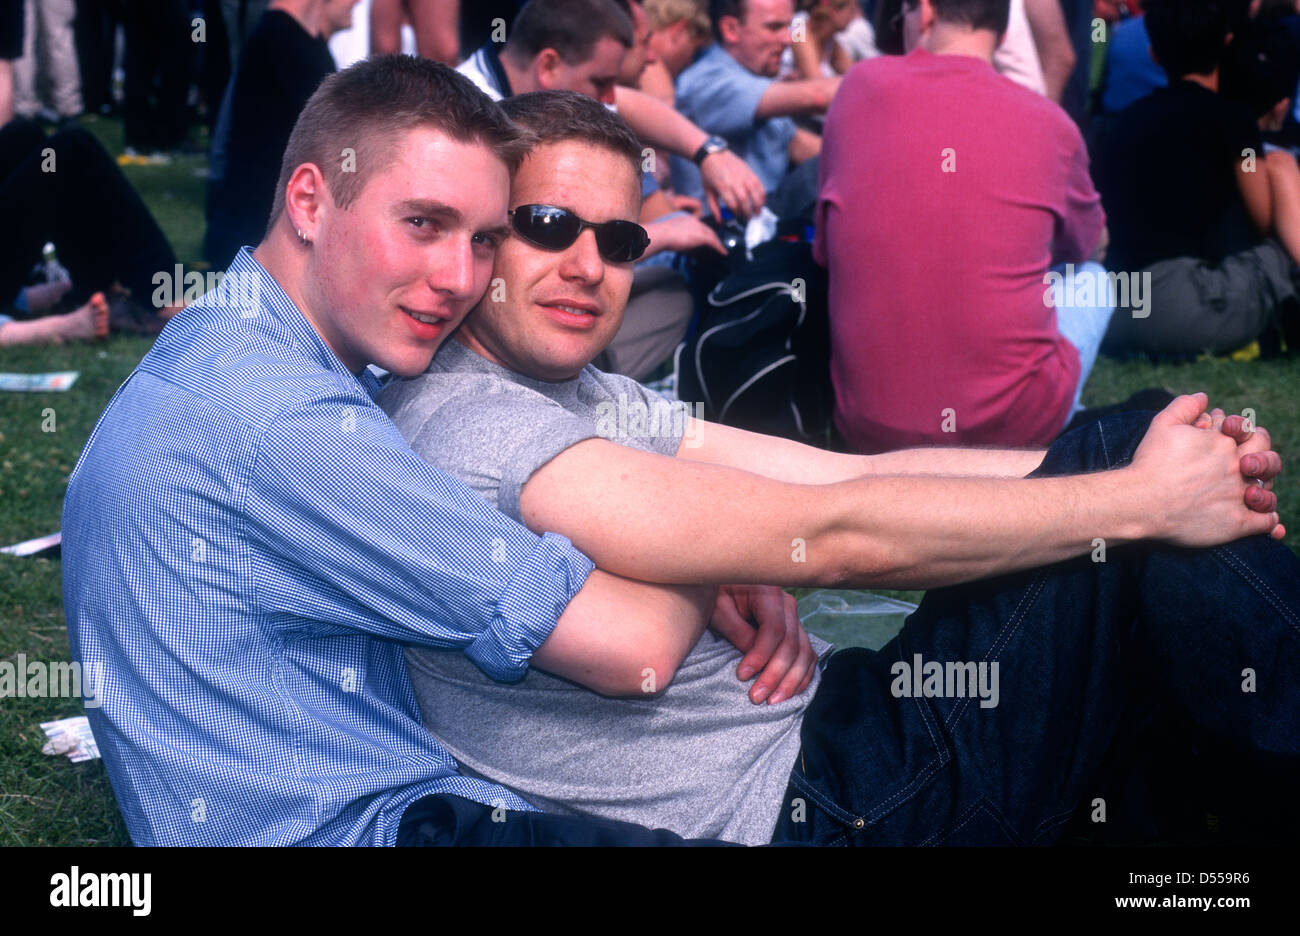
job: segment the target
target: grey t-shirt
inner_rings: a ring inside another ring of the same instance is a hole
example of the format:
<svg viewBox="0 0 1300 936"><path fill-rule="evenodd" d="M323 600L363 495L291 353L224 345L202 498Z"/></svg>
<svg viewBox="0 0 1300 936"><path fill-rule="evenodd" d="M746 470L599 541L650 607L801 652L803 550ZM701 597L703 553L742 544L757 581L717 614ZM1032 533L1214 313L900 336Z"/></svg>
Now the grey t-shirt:
<svg viewBox="0 0 1300 936"><path fill-rule="evenodd" d="M740 652L707 630L682 664L668 689L656 698L608 698L533 668L519 683L495 683L459 652L409 648L406 656L425 725L468 771L506 786L543 810L566 815L594 815L669 829L687 837L716 837L752 845L770 841L800 744L800 723L821 676L818 672L806 692L776 705L753 705L735 674ZM555 383L530 379L493 364L453 340L445 343L425 375L391 383L377 400L418 454L469 484L510 517L520 519L519 493L533 472L575 443L597 436L669 457L676 453L686 426L682 410L630 379L586 367L576 379ZM811 638L819 657L831 647Z"/></svg>

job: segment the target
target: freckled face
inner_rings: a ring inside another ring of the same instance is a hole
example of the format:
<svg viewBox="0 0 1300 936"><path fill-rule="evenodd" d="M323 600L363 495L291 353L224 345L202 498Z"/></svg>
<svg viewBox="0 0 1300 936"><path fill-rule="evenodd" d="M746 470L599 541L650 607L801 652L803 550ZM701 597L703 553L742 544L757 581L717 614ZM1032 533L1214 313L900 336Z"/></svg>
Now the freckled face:
<svg viewBox="0 0 1300 936"><path fill-rule="evenodd" d="M486 145L459 142L430 127L411 130L385 154L392 164L372 174L348 209L339 209L326 195L313 240L306 288L307 316L345 365L355 372L372 363L401 376L413 376L425 371L435 351L486 291L497 246L505 237L510 177L507 166Z"/></svg>

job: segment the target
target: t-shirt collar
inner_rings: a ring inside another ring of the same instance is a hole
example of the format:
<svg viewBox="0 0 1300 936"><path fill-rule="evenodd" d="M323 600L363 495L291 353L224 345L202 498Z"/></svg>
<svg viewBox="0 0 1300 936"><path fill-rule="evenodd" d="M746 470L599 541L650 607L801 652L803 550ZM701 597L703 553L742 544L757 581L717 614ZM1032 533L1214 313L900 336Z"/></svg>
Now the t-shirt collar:
<svg viewBox="0 0 1300 936"><path fill-rule="evenodd" d="M443 372L462 372L467 371L492 374L508 381L534 390L560 403L575 402L578 398L580 377L555 382L536 379L511 370L487 359L464 345L453 337L448 339L435 355L429 370Z"/></svg>

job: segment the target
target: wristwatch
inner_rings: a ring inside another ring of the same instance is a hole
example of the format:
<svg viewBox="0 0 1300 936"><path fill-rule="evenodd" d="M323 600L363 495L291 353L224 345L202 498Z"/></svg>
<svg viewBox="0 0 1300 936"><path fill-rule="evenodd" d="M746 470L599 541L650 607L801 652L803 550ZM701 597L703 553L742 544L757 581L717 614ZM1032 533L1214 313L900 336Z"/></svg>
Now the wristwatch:
<svg viewBox="0 0 1300 936"><path fill-rule="evenodd" d="M705 158L716 153L729 149L729 144L724 138L714 135L709 135L692 157L692 161L697 165L701 165Z"/></svg>

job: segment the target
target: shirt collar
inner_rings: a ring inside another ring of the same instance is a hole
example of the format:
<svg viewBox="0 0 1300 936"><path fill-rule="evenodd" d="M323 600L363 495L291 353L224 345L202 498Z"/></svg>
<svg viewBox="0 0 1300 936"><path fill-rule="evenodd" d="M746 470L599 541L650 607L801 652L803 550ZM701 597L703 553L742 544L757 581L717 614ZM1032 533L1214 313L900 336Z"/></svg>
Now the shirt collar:
<svg viewBox="0 0 1300 936"><path fill-rule="evenodd" d="M357 378L360 384L372 401L374 401L382 390L387 381L387 377L382 379L374 374L369 368L365 368Z"/></svg>
<svg viewBox="0 0 1300 936"><path fill-rule="evenodd" d="M496 44L489 41L480 49L484 61L488 67L492 79L504 99L513 96L513 91L501 60Z"/></svg>
<svg viewBox="0 0 1300 936"><path fill-rule="evenodd" d="M700 56L700 60L711 59L721 63L748 71L720 43L715 42Z"/></svg>
<svg viewBox="0 0 1300 936"><path fill-rule="evenodd" d="M304 314L287 295L278 281L254 258L251 247L243 246L236 254L227 272L235 275L242 294L256 296L260 302L259 312L266 312L286 328L298 346L325 369L345 374L357 381L372 400L382 388L382 382L367 368L358 375L352 373L329 347Z"/></svg>

